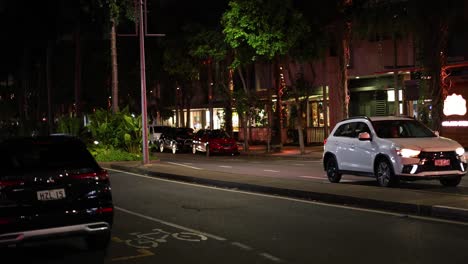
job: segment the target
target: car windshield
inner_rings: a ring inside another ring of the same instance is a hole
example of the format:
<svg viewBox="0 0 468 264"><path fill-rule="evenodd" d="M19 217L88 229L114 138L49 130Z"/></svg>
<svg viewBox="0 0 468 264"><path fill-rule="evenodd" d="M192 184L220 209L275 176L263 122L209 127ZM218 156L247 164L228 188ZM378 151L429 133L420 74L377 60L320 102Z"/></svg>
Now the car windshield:
<svg viewBox="0 0 468 264"><path fill-rule="evenodd" d="M408 138L431 137L436 137L436 135L428 128L421 123L415 120L382 120L380 121L373 121L372 123L376 132L378 137L383 138Z"/></svg>
<svg viewBox="0 0 468 264"><path fill-rule="evenodd" d="M225 131L221 130L214 130L210 132L209 133L209 137L212 138L230 138L230 137Z"/></svg>
<svg viewBox="0 0 468 264"><path fill-rule="evenodd" d="M176 128L175 131L175 135L180 136L192 136L193 134L193 129L189 128Z"/></svg>

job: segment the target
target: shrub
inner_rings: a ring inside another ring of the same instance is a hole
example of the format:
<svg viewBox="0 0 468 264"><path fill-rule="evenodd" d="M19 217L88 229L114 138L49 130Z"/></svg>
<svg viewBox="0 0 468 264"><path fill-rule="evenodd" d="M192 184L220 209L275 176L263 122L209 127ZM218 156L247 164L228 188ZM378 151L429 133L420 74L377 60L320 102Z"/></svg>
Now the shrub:
<svg viewBox="0 0 468 264"><path fill-rule="evenodd" d="M98 162L120 161L134 161L141 160L141 155L136 154L127 152L127 151L122 150L113 148L113 147L108 148L99 146L100 147L90 147L89 149L91 153Z"/></svg>

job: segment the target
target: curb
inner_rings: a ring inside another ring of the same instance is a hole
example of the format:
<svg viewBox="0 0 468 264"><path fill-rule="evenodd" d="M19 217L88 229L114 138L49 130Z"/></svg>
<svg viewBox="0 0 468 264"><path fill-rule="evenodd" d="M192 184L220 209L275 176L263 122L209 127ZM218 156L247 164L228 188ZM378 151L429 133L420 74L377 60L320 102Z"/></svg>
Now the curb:
<svg viewBox="0 0 468 264"><path fill-rule="evenodd" d="M243 183L216 180L158 172L154 172L138 167L131 167L114 164L110 164L110 168L129 172L142 174L158 178L174 180L184 182L193 183L217 187L274 195L320 202L349 206L353 206L368 209L383 210L403 214L425 217L429 217L464 222L468 222L468 210L459 208L436 205L424 205L386 201L349 196L324 193L281 188L272 187Z"/></svg>

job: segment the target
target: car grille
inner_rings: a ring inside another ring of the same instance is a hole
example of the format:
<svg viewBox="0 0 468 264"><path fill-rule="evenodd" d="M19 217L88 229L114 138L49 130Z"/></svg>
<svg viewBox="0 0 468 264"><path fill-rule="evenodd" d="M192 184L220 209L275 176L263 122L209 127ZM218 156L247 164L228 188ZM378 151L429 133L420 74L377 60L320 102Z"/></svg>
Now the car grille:
<svg viewBox="0 0 468 264"><path fill-rule="evenodd" d="M419 167L416 173L426 171L442 171L457 170L461 170L460 163L460 161L457 155L454 151L451 151L447 152L421 152L419 156L421 160L421 162L424 161L424 164L419 166ZM435 166L435 160L438 159L446 159L450 160L450 165L448 166Z"/></svg>

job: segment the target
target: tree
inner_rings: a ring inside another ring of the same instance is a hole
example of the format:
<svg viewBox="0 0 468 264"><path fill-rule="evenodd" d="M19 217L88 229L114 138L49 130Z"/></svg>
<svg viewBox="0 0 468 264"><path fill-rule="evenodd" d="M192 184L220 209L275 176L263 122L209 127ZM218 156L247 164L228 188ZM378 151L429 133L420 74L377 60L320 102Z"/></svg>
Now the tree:
<svg viewBox="0 0 468 264"><path fill-rule="evenodd" d="M117 47L116 45L117 37L116 29L119 23L122 19L127 18L133 21L136 21L136 17L134 2L133 0L103 0L105 4L109 11L110 31L111 66L111 70L112 74L111 76L112 82L112 109L113 113L117 113L119 111L118 100L118 80Z"/></svg>
<svg viewBox="0 0 468 264"><path fill-rule="evenodd" d="M277 132L274 139L276 143L282 146L282 104L281 99L283 90L280 81L279 68L282 59L303 34L307 26L301 14L292 7L291 1L274 0L270 1L260 0L233 0L229 2L229 8L224 14L222 19L223 33L225 34L227 43L234 49L241 47L245 47L252 50L253 55L250 59L255 62L263 59L269 62L273 65L272 70L273 84L276 95L276 120L275 124ZM267 102L269 113L270 120L272 116L271 98ZM270 129L272 128L271 122L269 123ZM268 87L268 91L271 91L271 87Z"/></svg>
<svg viewBox="0 0 468 264"><path fill-rule="evenodd" d="M164 70L175 79L176 87L175 101L176 107L181 104L187 106L187 113L190 113L191 100L194 92L194 88L199 84L199 76L200 76L198 60L189 55L188 44L187 40L184 38L169 39L165 42L169 48L166 48L163 55ZM190 127L190 115L187 115L188 118L185 126ZM179 116L183 118L183 115Z"/></svg>
<svg viewBox="0 0 468 264"><path fill-rule="evenodd" d="M210 124L213 124L213 93L212 89L213 85L216 91L222 95L225 115L224 119L225 123L225 130L232 136L232 93L230 84L231 80L230 76L231 76L229 67L230 63L228 53L228 47L220 30L214 29L210 30L201 28L190 40L191 46L189 54L201 60L206 67L209 76L208 81L209 92L208 95L210 110ZM214 72L214 81L212 77ZM212 64L214 64L214 68L213 70Z"/></svg>
<svg viewBox="0 0 468 264"><path fill-rule="evenodd" d="M416 45L419 52L419 60L427 75L431 77L430 82L430 86L432 103L432 108L431 112L433 129L440 132L443 115L443 102L448 93L449 85L443 80L446 76L445 68L447 63L447 46L449 35L454 27L463 21L467 5L466 1L458 0L450 0L442 2L429 2L422 4L417 1L409 2L408 14L411 19L412 30L416 40Z"/></svg>

